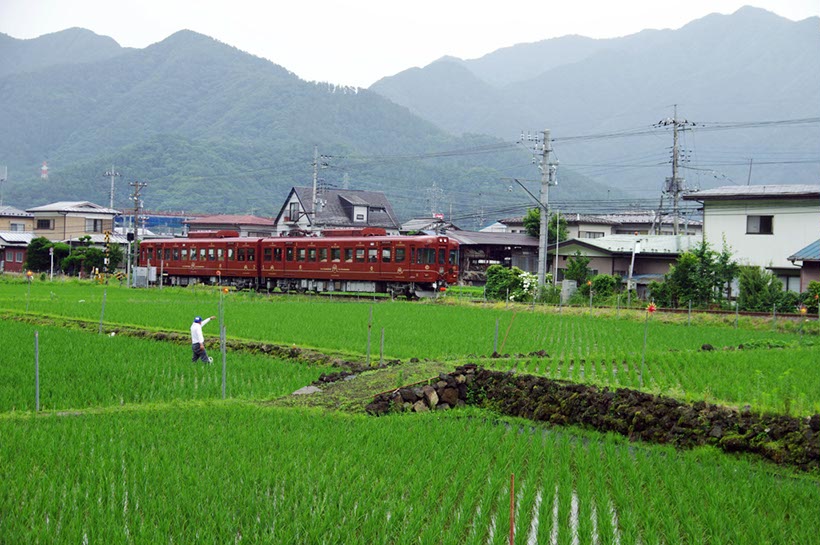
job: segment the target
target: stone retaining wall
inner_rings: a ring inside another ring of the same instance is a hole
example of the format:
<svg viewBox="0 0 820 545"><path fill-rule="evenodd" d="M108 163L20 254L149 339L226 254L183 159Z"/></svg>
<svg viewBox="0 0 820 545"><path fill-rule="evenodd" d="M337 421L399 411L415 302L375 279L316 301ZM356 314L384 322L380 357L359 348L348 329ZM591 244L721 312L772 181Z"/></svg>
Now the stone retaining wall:
<svg viewBox="0 0 820 545"><path fill-rule="evenodd" d="M683 448L709 444L728 452L743 452L756 454L772 461L808 470L820 468L820 415L804 418L741 411L704 402L686 403L675 399L627 389L614 390L526 375L492 371L470 365L457 368L453 373L440 375L435 384L419 388L403 388L377 396L366 410L372 414L410 410L418 412L447 409L469 403L493 409L503 414L561 425L576 425L604 432L615 432L635 440L671 444Z"/></svg>

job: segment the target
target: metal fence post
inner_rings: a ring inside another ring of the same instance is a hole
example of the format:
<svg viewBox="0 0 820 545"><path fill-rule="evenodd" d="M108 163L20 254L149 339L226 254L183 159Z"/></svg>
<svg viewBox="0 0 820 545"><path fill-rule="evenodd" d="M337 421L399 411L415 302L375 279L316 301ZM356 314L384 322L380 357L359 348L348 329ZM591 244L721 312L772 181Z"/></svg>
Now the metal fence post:
<svg viewBox="0 0 820 545"><path fill-rule="evenodd" d="M39 413L40 407L40 397L39 374L39 332L35 330L35 411Z"/></svg>
<svg viewBox="0 0 820 545"><path fill-rule="evenodd" d="M372 320L373 308L371 304L369 312L369 318L367 328L367 335L366 358L366 364L370 367L371 357L370 359L371 349L371 338Z"/></svg>
<svg viewBox="0 0 820 545"><path fill-rule="evenodd" d="M493 349L493 353L497 353L498 347L499 324L499 318L496 319L495 327L495 331Z"/></svg>
<svg viewBox="0 0 820 545"><path fill-rule="evenodd" d="M222 358L222 399L224 400L226 397L226 328L224 324L221 324L220 331L220 343Z"/></svg>
<svg viewBox="0 0 820 545"><path fill-rule="evenodd" d="M102 333L104 317L106 300L107 294L107 288L104 288L100 320L98 330L98 334Z"/></svg>
<svg viewBox="0 0 820 545"><path fill-rule="evenodd" d="M385 329L381 327L381 332L380 353L380 359L379 363L380 367L383 367L384 363L384 349Z"/></svg>

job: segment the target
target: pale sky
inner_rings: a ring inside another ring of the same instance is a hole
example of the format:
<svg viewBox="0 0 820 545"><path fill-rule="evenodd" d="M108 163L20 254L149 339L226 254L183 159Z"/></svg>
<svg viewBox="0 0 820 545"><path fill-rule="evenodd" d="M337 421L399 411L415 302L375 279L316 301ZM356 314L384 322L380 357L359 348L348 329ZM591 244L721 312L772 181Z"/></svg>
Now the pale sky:
<svg viewBox="0 0 820 545"><path fill-rule="evenodd" d="M415 0L400 2L393 0L235 0L229 1L209 0L191 1L169 0L0 0L0 32L24 40L72 27L80 27L114 38L121 46L143 48L183 29L190 29L279 64L304 79L366 87L377 80L415 66L424 66L444 55L471 59L510 45L573 34L597 38L624 36L645 29L678 28L710 13L732 13L745 4L763 8L795 21L820 14L820 0L497 0Z"/></svg>

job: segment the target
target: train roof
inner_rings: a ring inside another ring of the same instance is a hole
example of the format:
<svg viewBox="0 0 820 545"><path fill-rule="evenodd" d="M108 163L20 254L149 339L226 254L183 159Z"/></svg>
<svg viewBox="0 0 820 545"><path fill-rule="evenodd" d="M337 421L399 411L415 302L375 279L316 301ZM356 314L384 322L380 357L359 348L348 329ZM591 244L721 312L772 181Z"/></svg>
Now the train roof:
<svg viewBox="0 0 820 545"><path fill-rule="evenodd" d="M359 236L341 237L337 236L329 237L236 237L220 238L216 237L210 238L185 238L153 239L142 241L143 244L154 243L169 244L208 243L246 243L260 241L282 243L307 243L320 241L325 242L329 241L342 244L358 243L363 241L374 242L398 241L405 242L419 241L430 242L442 239L453 241L451 237L440 235L424 235L404 236L398 235L396 236Z"/></svg>

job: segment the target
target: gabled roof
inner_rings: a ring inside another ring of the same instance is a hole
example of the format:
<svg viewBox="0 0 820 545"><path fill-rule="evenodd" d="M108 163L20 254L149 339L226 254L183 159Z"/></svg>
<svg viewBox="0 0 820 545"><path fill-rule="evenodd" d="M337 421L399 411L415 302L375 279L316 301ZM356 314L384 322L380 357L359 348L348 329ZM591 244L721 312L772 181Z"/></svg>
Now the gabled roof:
<svg viewBox="0 0 820 545"><path fill-rule="evenodd" d="M635 248L636 241L640 243L639 255L652 254L664 255L662 254L675 255L691 250L703 239L700 235L636 235L616 234L593 239L585 239L574 238L561 243L564 247L573 244L604 251L611 254L622 253L631 254Z"/></svg>
<svg viewBox="0 0 820 545"><path fill-rule="evenodd" d="M214 224L225 225L239 225L262 226L267 226L271 227L275 225L272 219L260 217L252 215L213 215L211 216L202 216L186 220L182 222L193 226L198 225L210 225Z"/></svg>
<svg viewBox="0 0 820 545"><path fill-rule="evenodd" d="M401 225L401 232L425 231L443 228L447 230L460 230L458 227L445 220L437 218L414 218Z"/></svg>
<svg viewBox="0 0 820 545"><path fill-rule="evenodd" d="M91 213L100 214L119 215L120 211L114 209L110 209L87 201L62 201L28 209L25 211L31 213L40 212L67 213Z"/></svg>
<svg viewBox="0 0 820 545"><path fill-rule="evenodd" d="M318 217L313 216L313 189L308 187L293 187L277 218L281 217L291 194L295 193L312 224L336 226L342 226L363 225L359 222L354 222L352 217L347 213L351 206L368 206L368 222L364 225L398 230L400 225L384 192L356 190L323 189L319 197L323 205L318 212Z"/></svg>
<svg viewBox="0 0 820 545"><path fill-rule="evenodd" d="M763 185L759 186L726 186L690 193L683 196L684 200L704 201L709 200L736 200L759 199L791 199L820 198L820 185Z"/></svg>
<svg viewBox="0 0 820 545"><path fill-rule="evenodd" d="M522 233L480 232L482 231L447 231L445 235L464 245L487 245L510 246L515 246L538 247L539 239Z"/></svg>
<svg viewBox="0 0 820 545"><path fill-rule="evenodd" d="M820 261L820 239L803 248L787 258L790 261Z"/></svg>
<svg viewBox="0 0 820 545"><path fill-rule="evenodd" d="M14 217L33 218L33 215L18 209L11 206L0 206L0 216L5 217Z"/></svg>
<svg viewBox="0 0 820 545"><path fill-rule="evenodd" d="M8 244L24 244L28 245L36 235L31 232L0 231L0 242L4 242Z"/></svg>

